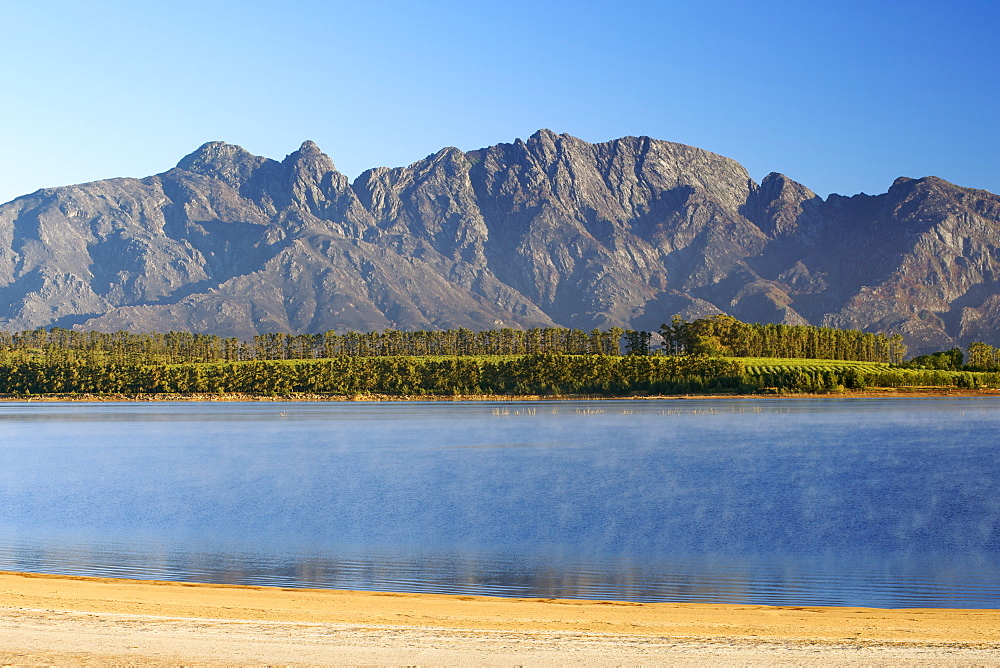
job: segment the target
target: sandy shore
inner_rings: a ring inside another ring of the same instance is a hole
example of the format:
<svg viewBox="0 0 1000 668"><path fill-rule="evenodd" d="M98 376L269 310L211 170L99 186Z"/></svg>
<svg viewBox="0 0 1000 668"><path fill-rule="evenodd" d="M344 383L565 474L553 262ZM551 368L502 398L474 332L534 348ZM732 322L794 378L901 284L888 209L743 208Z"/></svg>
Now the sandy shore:
<svg viewBox="0 0 1000 668"><path fill-rule="evenodd" d="M778 607L710 604L638 603L358 592L194 584L8 573L0 573L0 661L4 665L205 665L234 664L425 665L1000 665L1000 611L927 609L893 610L821 607Z"/></svg>

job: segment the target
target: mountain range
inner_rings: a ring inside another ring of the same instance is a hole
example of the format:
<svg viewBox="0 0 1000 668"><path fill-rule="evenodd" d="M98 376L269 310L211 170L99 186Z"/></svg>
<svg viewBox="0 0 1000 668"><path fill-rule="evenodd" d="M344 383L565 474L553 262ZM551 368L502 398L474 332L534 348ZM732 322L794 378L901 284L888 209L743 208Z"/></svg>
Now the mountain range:
<svg viewBox="0 0 1000 668"><path fill-rule="evenodd" d="M951 184L937 177L898 178L885 194L823 197L779 173L770 173L758 185L738 162L698 148L644 137L628 137L594 144L543 129L526 140L465 152L449 147L406 167L370 169L351 181L309 140L279 163L222 142L206 143L166 172L144 178L119 178L37 191L0 206L0 328L15 330L55 326L86 330L189 331L247 338L260 333L556 326L655 330L677 313L688 320L724 312L746 321L825 325L902 334L914 354L979 341L1000 346L1000 195Z"/></svg>

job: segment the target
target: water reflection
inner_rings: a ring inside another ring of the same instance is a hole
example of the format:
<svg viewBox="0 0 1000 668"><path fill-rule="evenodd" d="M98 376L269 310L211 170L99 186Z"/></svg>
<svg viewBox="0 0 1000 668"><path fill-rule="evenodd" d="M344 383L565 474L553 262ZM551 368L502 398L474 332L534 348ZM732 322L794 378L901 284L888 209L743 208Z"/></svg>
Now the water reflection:
<svg viewBox="0 0 1000 668"><path fill-rule="evenodd" d="M962 559L916 562L894 556L875 566L851 559L848 563L802 558L775 561L706 556L665 559L656 563L610 562L572 558L557 560L505 553L483 554L372 552L338 554L245 552L237 548L197 551L178 545L146 543L90 543L59 539L8 539L0 540L0 568L18 571L248 585L490 595L513 597L607 599L638 601L693 601L748 604L992 608L1000 601L1000 587L995 564L985 567Z"/></svg>
<svg viewBox="0 0 1000 668"><path fill-rule="evenodd" d="M992 400L746 400L449 404L232 404L0 404L0 568L215 582L531 596L850 605L1000 607L1000 459L994 455L999 409Z"/></svg>

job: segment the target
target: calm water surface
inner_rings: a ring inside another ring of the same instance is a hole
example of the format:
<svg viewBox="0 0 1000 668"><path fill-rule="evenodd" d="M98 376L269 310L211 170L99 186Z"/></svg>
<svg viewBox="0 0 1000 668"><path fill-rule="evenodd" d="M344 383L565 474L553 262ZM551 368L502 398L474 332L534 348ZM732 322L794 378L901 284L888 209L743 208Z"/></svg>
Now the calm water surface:
<svg viewBox="0 0 1000 668"><path fill-rule="evenodd" d="M988 399L795 399L491 403L196 403L154 404L0 403L0 569L212 582L521 596L903 607L1000 607L1000 402Z"/></svg>

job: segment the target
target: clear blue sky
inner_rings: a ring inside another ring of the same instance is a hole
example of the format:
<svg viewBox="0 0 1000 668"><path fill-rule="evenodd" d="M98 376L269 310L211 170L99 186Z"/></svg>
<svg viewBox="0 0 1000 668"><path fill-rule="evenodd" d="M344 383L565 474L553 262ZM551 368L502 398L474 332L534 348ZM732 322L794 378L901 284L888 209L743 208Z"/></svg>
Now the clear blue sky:
<svg viewBox="0 0 1000 668"><path fill-rule="evenodd" d="M311 138L352 178L368 167L406 165L448 145L468 150L525 137L542 127L594 142L640 134L698 146L740 160L755 179L777 170L821 193L884 192L895 177L937 175L962 185L1000 191L1000 0L787 2L535 0L488 3L429 0L191 2L0 0L0 124L0 202L42 188L118 176L143 176L164 171L207 140L224 140L278 160Z"/></svg>

